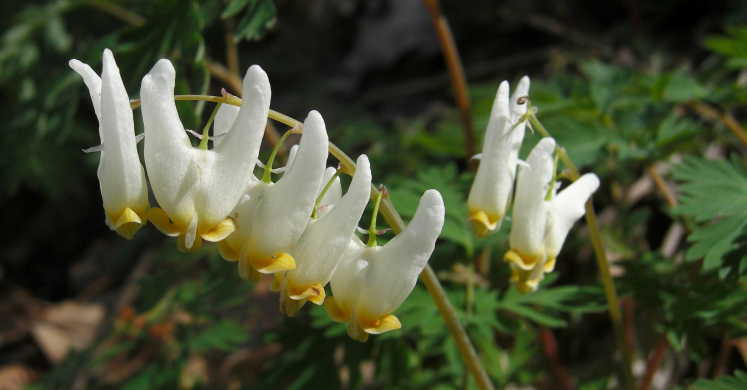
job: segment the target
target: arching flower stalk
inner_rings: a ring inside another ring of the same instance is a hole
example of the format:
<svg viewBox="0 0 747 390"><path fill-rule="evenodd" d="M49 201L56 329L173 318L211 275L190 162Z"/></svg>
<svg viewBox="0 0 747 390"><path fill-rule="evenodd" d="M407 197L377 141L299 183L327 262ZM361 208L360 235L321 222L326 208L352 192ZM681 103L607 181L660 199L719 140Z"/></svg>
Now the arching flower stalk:
<svg viewBox="0 0 747 390"><path fill-rule="evenodd" d="M413 289L419 274L423 271L432 252L443 225L445 210L442 198L437 190L427 190L422 197L417 210L410 224L399 234L383 246L377 246L375 238L368 241L373 245L366 245L357 236L353 237L343 255L330 283L333 296L325 299L324 306L331 318L338 322L348 322L348 333L350 337L359 341L366 341L369 334L379 334L402 327L399 319L391 313L398 308ZM372 228L368 233L375 236L376 232L372 222Z"/></svg>
<svg viewBox="0 0 747 390"><path fill-rule="evenodd" d="M524 76L512 96L509 100L509 85L507 81L503 81L500 85L494 101L484 139L482 153L476 157L481 160L468 198L468 204L469 212L468 221L475 235L482 237L497 232L510 204L518 157L525 131L526 123L520 119L526 111L526 104L518 104L520 97L528 95L529 85L529 78Z"/></svg>
<svg viewBox="0 0 747 390"><path fill-rule="evenodd" d="M103 55L103 68L101 78L86 64L74 59L69 62L70 67L82 76L89 90L94 109L99 121L100 146L89 149L91 151L100 151L100 161L97 173L99 180L105 214L105 221L108 226L122 236L130 240L146 222L146 211L149 207L147 185L144 170L140 162L137 151L133 117L128 96L112 53L109 49L105 49Z"/></svg>

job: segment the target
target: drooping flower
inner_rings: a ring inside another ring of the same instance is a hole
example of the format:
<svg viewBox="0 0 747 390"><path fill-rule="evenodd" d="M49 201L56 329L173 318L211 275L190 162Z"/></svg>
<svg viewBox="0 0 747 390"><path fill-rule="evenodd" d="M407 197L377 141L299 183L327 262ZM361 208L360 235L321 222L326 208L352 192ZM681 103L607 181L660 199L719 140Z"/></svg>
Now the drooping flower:
<svg viewBox="0 0 747 390"><path fill-rule="evenodd" d="M527 157L527 166L519 166L512 220L512 227L509 239L510 249L504 256L505 261L509 262L512 270L512 279L521 293L535 291L545 272L549 272L554 269L556 257L571 227L584 213L584 204L589 197L599 187L599 181L595 174L586 174L566 189L556 196L557 185L553 183L554 169L553 154L556 142L551 138L543 138Z"/></svg>
<svg viewBox="0 0 747 390"><path fill-rule="evenodd" d="M203 239L214 242L222 240L236 229L236 221L228 216L243 194L250 182L267 119L271 95L270 85L266 73L258 66L253 66L248 70L243 82L243 103L230 129L212 150L193 148L178 115L174 101L175 69L169 60L161 59L143 80L141 87L142 111L146 137L145 144L145 160L152 189L160 206L149 210L148 219L165 234L178 237L178 248L183 251L198 251Z"/></svg>
<svg viewBox="0 0 747 390"><path fill-rule="evenodd" d="M411 222L403 231L384 246L367 246L355 235L350 242L331 280L330 284L333 295L324 301L324 306L331 318L338 322L348 322L348 333L351 338L361 341L367 340L369 334L378 334L402 327L399 320L391 313L398 308L414 288L418 276L424 268L432 252L443 225L445 209L440 193L435 190L427 190L422 197L417 210Z"/></svg>
<svg viewBox="0 0 747 390"><path fill-rule="evenodd" d="M254 179L230 215L238 222L239 229L217 244L221 253L226 260L239 262L239 273L242 278L255 281L260 279L261 275L284 271L295 268L295 260L288 252L302 234L311 215L325 169L328 152L328 140L325 125L321 115L315 111L311 111L303 125L303 132L297 152L291 165L283 174L282 178L275 183Z"/></svg>
<svg viewBox="0 0 747 390"><path fill-rule="evenodd" d="M101 78L86 64L74 59L69 62L70 67L82 76L88 88L99 123L101 146L96 148L101 153L97 175L99 179L105 214L105 221L107 226L129 240L146 222L146 211L149 207L147 186L144 170L140 162L137 151L133 117L128 96L112 53L109 49L105 49L103 56L103 68Z"/></svg>
<svg viewBox="0 0 747 390"><path fill-rule="evenodd" d="M483 237L495 232L499 229L503 218L510 204L518 157L518 153L523 140L526 124L519 120L526 111L526 105L518 104L518 99L528 93L529 85L529 78L525 76L520 82L513 95L509 100L509 86L507 81L503 81L500 85L492 108L488 126L486 130L479 167L469 195L468 202L469 213L468 220L473 231L478 237Z"/></svg>
<svg viewBox="0 0 747 390"><path fill-rule="evenodd" d="M323 303L325 296L324 287L330 280L355 231L370 196L371 176L369 160L365 155L361 155L358 159L355 173L347 193L341 197L340 179L333 176L336 170L332 168L327 169L322 185L333 180L319 203L318 218L310 220L302 235L289 251L295 260L296 268L283 273L275 273L274 288L281 293L280 302L281 311L293 317L307 300L319 305Z"/></svg>
<svg viewBox="0 0 747 390"><path fill-rule="evenodd" d="M548 208L549 213L548 220L550 227L545 245L547 260L544 269L546 273L554 270L556 259L569 232L575 222L585 215L585 204L591 195L596 192L600 184L598 177L592 173L587 173L574 182L558 194L556 194L554 189L551 194L552 199L549 201Z"/></svg>

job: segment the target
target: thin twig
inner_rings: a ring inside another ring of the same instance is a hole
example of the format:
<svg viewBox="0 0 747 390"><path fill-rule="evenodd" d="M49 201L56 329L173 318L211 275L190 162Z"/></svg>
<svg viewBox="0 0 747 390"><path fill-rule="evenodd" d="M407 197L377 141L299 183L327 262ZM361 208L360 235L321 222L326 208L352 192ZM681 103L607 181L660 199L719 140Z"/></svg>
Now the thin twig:
<svg viewBox="0 0 747 390"><path fill-rule="evenodd" d="M218 80L229 86L229 87L235 96L242 97L243 86L241 78L235 73L218 62L207 57L204 60L205 66L211 75Z"/></svg>
<svg viewBox="0 0 747 390"><path fill-rule="evenodd" d="M540 328L541 337L543 344L543 352L550 364L557 380L557 388L564 390L571 390L575 388L572 383L571 379L567 373L558 354L558 348L556 340L551 330L545 327Z"/></svg>
<svg viewBox="0 0 747 390"><path fill-rule="evenodd" d="M438 0L423 0L428 10L434 25L440 45L442 49L450 76L451 81L455 94L456 103L460 111L462 120L466 151L468 159L476 154L475 141L471 115L471 107L469 95L464 69L450 28L447 20L442 14ZM474 168L477 165L471 164Z"/></svg>
<svg viewBox="0 0 747 390"><path fill-rule="evenodd" d="M663 178L654 165L650 165L647 169L649 174L651 175L657 188L660 192L671 209L678 205L678 201Z"/></svg>
<svg viewBox="0 0 747 390"><path fill-rule="evenodd" d="M724 374L730 357L733 345L729 339L728 334L723 339L719 353L711 374L711 378L716 378Z"/></svg>
<svg viewBox="0 0 747 390"><path fill-rule="evenodd" d="M663 334L656 348L652 354L647 364L646 371L638 388L638 390L648 390L652 382L654 376L660 365L668 346L667 336Z"/></svg>
<svg viewBox="0 0 747 390"><path fill-rule="evenodd" d="M147 19L113 3L100 0L89 0L87 5L100 10L118 18L126 22L135 26L141 26L147 22Z"/></svg>
<svg viewBox="0 0 747 390"><path fill-rule="evenodd" d="M228 69L235 75L239 76L239 68L238 51L237 44L235 40L235 23L234 18L228 18L226 21L224 26L226 30L226 61Z"/></svg>
<svg viewBox="0 0 747 390"><path fill-rule="evenodd" d="M627 346L624 330L620 305L604 247L595 212L593 208L593 197L589 197L585 207L585 217L590 234L592 244L600 272L603 285L608 304L608 308L618 346L623 358L623 380L627 389L634 389L634 379L632 371L632 355ZM556 152L569 171L571 180L576 182L580 177L580 173L563 148L556 145ZM533 113L529 119L534 128L544 137L552 137Z"/></svg>
<svg viewBox="0 0 747 390"><path fill-rule="evenodd" d="M738 123L728 110L722 114L716 109L700 101L696 101L689 104L691 108L702 116L714 121L720 121L747 147L747 133Z"/></svg>

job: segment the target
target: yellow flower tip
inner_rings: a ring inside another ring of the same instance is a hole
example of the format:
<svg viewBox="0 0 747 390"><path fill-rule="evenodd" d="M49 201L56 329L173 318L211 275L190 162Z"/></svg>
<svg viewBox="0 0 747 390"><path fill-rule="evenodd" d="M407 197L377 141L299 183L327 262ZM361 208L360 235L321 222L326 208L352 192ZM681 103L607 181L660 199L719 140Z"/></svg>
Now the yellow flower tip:
<svg viewBox="0 0 747 390"><path fill-rule="evenodd" d="M223 240L232 233L237 230L238 226L237 222L231 217L228 217L225 219L216 226L206 233L200 235L205 240L212 242L219 242Z"/></svg>
<svg viewBox="0 0 747 390"><path fill-rule="evenodd" d="M275 273L273 278L269 287L270 291L275 292L280 292L282 283L282 277L283 279L282 273Z"/></svg>
<svg viewBox="0 0 747 390"><path fill-rule="evenodd" d="M480 238L484 237L496 231L502 218L502 215L490 215L482 210L470 210L468 218L468 223L475 235Z"/></svg>
<svg viewBox="0 0 747 390"><path fill-rule="evenodd" d="M350 320L350 314L343 311L338 305L335 300L334 296L328 297L324 300L323 305L329 317L335 322L342 323Z"/></svg>
<svg viewBox="0 0 747 390"><path fill-rule="evenodd" d="M239 260L239 252L233 249L230 245L227 240L221 240L216 243L220 254L222 258L228 261L235 262Z"/></svg>
<svg viewBox="0 0 747 390"><path fill-rule="evenodd" d="M280 306L280 311L290 317L295 317L307 300L305 299L299 300L293 299L286 294L281 293Z"/></svg>
<svg viewBox="0 0 747 390"><path fill-rule="evenodd" d="M520 268L524 270L529 270L533 268L541 258L543 254L542 253L529 255L513 249L510 249L504 256L504 261L510 263L514 264Z"/></svg>
<svg viewBox="0 0 747 390"><path fill-rule="evenodd" d="M180 228L171 222L168 216L164 210L160 208L156 207L150 207L145 213L145 217L160 231L164 234L168 236L177 236L183 233Z"/></svg>
<svg viewBox="0 0 747 390"><path fill-rule="evenodd" d="M305 289L299 293L296 292L301 289L292 288L290 285L288 288L288 292L291 299L298 300L308 300L318 305L320 305L324 302L326 294L322 285L320 284L316 284Z"/></svg>
<svg viewBox="0 0 747 390"><path fill-rule="evenodd" d="M381 334L392 330L401 329L401 323L397 317L393 315L387 315L378 320L376 320L377 324L372 327L363 327L365 332L371 334Z"/></svg>
<svg viewBox="0 0 747 390"><path fill-rule="evenodd" d="M249 260L245 258L239 258L238 265L239 274L242 279L256 283L261 281L263 274L257 271L253 266Z"/></svg>
<svg viewBox="0 0 747 390"><path fill-rule="evenodd" d="M548 257L548 258L543 268L543 271L546 272L551 272L554 270L556 262L556 258L554 257Z"/></svg>
<svg viewBox="0 0 747 390"><path fill-rule="evenodd" d="M133 238L134 234L147 222L144 212L139 214L130 208L128 207L123 210L119 215L113 215L105 210L107 219L107 225L113 230L128 240Z"/></svg>
<svg viewBox="0 0 747 390"><path fill-rule="evenodd" d="M177 239L177 248L180 252L185 253L195 253L199 251L201 247L202 243L202 238L199 236L195 237L195 239L191 247L192 248L187 248L185 240L186 234L180 234Z"/></svg>
<svg viewBox="0 0 747 390"><path fill-rule="evenodd" d="M348 325L347 330L349 337L357 341L363 342L367 341L369 337L369 333L365 332L357 322L353 322L351 321Z"/></svg>
<svg viewBox="0 0 747 390"><path fill-rule="evenodd" d="M270 274L294 269L296 266L294 258L290 255L286 253L282 253L269 258L251 262L253 267L259 272L265 274Z"/></svg>
<svg viewBox="0 0 747 390"><path fill-rule="evenodd" d="M530 279L532 275L532 270L527 271L515 266L511 266L512 274L511 280L515 285L517 289L521 294L525 294L536 291L538 287L539 282L543 277L542 273L538 276L533 279Z"/></svg>
<svg viewBox="0 0 747 390"><path fill-rule="evenodd" d="M532 280L534 281L521 282L517 282L515 285L517 289L521 294L525 294L533 292L537 290L538 286L538 280Z"/></svg>

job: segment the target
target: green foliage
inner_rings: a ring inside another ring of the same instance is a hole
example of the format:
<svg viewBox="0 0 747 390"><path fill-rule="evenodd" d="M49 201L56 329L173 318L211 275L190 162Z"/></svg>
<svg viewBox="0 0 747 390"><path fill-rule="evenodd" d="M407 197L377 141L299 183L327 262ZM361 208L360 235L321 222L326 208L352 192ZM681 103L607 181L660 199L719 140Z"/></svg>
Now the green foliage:
<svg viewBox="0 0 747 390"><path fill-rule="evenodd" d="M245 327L231 320L223 320L203 331L190 340L190 347L195 351L200 352L204 352L215 349L228 352L233 350L248 339Z"/></svg>
<svg viewBox="0 0 747 390"><path fill-rule="evenodd" d="M740 235L747 220L747 201L744 196L747 191L747 171L742 163L734 157L731 162L724 160L708 160L691 157L673 168L672 176L683 183L680 186L680 205L673 211L678 215L692 218L701 225L689 236L688 240L695 243L687 252L687 260L703 259L703 270L708 271L729 266L723 262L724 256L743 245L743 241L735 242Z"/></svg>
<svg viewBox="0 0 747 390"><path fill-rule="evenodd" d="M242 40L257 40L263 36L267 30L271 28L276 22L276 10L272 0L232 0L221 14L221 19L226 19L235 16L243 10L245 13L238 25L234 39L237 43Z"/></svg>
<svg viewBox="0 0 747 390"><path fill-rule="evenodd" d="M747 67L747 26L742 25L738 26L726 26L727 36L718 35L707 38L704 43L707 48L715 52L723 55L729 58L727 65L733 68L743 68Z"/></svg>
<svg viewBox="0 0 747 390"><path fill-rule="evenodd" d="M682 390L686 389L691 390L732 390L743 389L747 387L747 374L738 370L734 372L734 376L724 376L714 380L708 379L700 379L696 381L691 385L685 388L679 387L675 389Z"/></svg>

